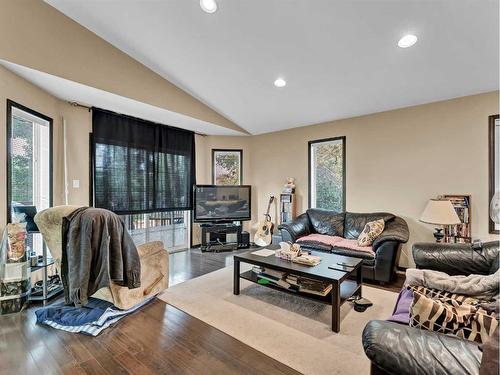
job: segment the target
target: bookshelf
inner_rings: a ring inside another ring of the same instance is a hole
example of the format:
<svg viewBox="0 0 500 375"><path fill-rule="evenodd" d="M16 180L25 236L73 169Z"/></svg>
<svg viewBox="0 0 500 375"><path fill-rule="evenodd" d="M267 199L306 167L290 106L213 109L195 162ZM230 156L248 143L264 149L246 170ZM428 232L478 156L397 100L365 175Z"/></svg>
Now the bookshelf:
<svg viewBox="0 0 500 375"><path fill-rule="evenodd" d="M280 196L280 223L282 224L291 222L295 219L296 215L296 198L294 193L282 193Z"/></svg>
<svg viewBox="0 0 500 375"><path fill-rule="evenodd" d="M470 243L472 238L471 227L471 220L472 216L471 207L471 195L462 195L449 194L438 197L441 199L445 199L450 200L462 223L454 225L444 225L444 242L449 243Z"/></svg>

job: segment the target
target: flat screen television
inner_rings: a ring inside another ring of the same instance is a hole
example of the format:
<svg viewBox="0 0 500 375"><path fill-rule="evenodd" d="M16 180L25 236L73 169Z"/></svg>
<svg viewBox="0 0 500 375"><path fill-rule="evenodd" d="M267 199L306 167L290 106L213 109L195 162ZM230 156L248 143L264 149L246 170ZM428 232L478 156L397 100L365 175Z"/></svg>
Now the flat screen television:
<svg viewBox="0 0 500 375"><path fill-rule="evenodd" d="M247 221L251 219L251 185L228 186L224 185L195 185L194 190L194 222L220 222Z"/></svg>

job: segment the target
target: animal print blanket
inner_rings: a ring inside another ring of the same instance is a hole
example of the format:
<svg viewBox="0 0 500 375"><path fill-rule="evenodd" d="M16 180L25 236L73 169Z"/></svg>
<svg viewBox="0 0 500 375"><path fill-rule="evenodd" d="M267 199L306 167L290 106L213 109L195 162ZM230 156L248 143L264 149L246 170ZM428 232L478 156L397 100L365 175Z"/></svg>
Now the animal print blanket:
<svg viewBox="0 0 500 375"><path fill-rule="evenodd" d="M489 312L482 308L481 303L485 301L476 298L440 290L430 289L423 286L408 286L408 289L413 290L413 301L410 307L410 326L445 334L452 334L465 339L479 343L485 342L489 337L493 335L499 324L494 312Z"/></svg>

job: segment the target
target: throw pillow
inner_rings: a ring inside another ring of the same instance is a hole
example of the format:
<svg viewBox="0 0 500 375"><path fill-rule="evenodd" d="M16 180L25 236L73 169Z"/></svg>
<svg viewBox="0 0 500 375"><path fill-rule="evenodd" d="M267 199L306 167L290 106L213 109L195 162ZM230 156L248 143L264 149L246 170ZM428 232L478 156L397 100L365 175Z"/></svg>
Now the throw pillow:
<svg viewBox="0 0 500 375"><path fill-rule="evenodd" d="M498 326L498 322L495 317L494 313L489 314L479 306L479 301L473 298L449 293L444 294L421 286L417 287L412 286L408 288L413 291L413 301L410 307L410 326L435 332L446 334L452 334L464 339L480 343L487 341Z"/></svg>
<svg viewBox="0 0 500 375"><path fill-rule="evenodd" d="M378 220L372 221L367 223L358 238L358 245L363 247L366 246L371 246L374 240L383 232L385 225L383 218Z"/></svg>

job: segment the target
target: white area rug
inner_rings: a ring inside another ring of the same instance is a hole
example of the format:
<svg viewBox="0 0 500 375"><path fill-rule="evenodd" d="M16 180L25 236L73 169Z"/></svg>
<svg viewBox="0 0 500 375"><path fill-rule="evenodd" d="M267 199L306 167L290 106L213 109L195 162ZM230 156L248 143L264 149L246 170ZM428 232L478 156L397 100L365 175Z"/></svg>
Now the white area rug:
<svg viewBox="0 0 500 375"><path fill-rule="evenodd" d="M331 332L331 306L269 289L242 279L240 296L235 296L232 292L233 267L228 267L171 287L162 293L159 298L269 356L304 374L369 374L369 362L364 353L361 340L361 333L366 323L373 319L386 319L391 313L397 298L396 293L370 287L363 286L363 295L375 304L363 313L354 312L351 303L345 303L341 309L341 330L338 334ZM242 263L242 271L246 270Z"/></svg>

